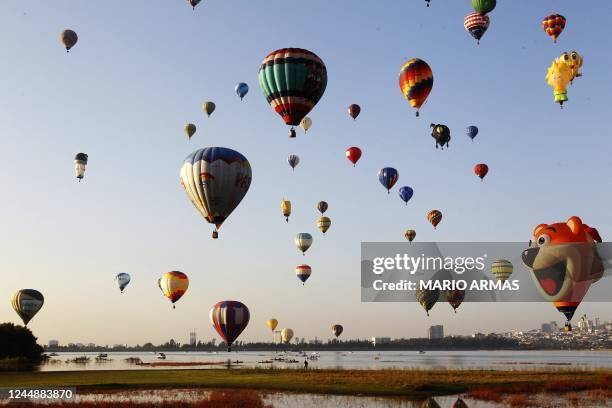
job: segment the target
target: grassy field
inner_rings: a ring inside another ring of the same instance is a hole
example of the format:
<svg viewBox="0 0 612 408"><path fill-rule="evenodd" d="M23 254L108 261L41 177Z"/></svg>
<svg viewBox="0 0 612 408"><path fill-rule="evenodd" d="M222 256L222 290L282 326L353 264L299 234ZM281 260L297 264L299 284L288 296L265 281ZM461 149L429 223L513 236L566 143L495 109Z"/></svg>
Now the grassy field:
<svg viewBox="0 0 612 408"><path fill-rule="evenodd" d="M555 392L562 390L573 391L603 389L610 389L612 385L612 371L572 371L568 370L548 371L537 370L527 371L468 370L464 371L444 370L290 370L256 369L158 370L93 371L37 372L0 372L0 387L74 386L80 391L97 391L174 388L204 388L243 389L308 393L354 395L419 397L434 395L447 395L487 389L502 393Z"/></svg>

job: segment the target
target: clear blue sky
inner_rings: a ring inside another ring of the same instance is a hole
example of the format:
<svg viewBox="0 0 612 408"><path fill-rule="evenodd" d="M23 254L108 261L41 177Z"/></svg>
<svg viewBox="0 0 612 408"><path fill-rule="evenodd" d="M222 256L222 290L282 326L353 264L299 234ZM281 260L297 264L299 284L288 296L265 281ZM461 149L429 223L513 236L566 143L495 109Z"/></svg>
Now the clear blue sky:
<svg viewBox="0 0 612 408"><path fill-rule="evenodd" d="M185 343L192 328L205 340L216 336L208 321L208 309L220 299L242 300L251 310L251 322L241 340L269 339L265 319L275 317L299 337L331 337L331 324L343 323L346 338L381 336L424 336L430 324L444 323L447 334L531 328L562 316L549 304L463 305L456 316L447 304L438 304L428 319L417 304L360 304L360 241L402 241L404 228L415 228L420 241L528 241L536 224L563 221L575 214L599 230L605 241L612 233L608 176L611 170L609 128L611 83L608 22L612 4L604 2L501 0L490 16L492 22L479 47L463 28L463 19L471 9L469 0L433 0L429 9L422 0L368 2L315 0L308 2L203 0L194 13L185 1L6 1L0 2L0 24L3 28L0 74L0 179L3 189L0 218L1 321L18 321L8 302L16 289L36 288L46 295L45 307L29 324L42 341L117 343L161 342L172 338ZM221 240L210 240L210 231L178 184L179 169L185 156L203 146L227 146L242 152L253 165L253 183L245 199L221 230ZM310 116L314 123L309 133L289 140L286 127L266 102L256 81L259 64L268 52L290 46L311 49L325 61L330 79L325 94ZM398 89L399 67L412 56L427 60L435 75L434 88L418 120ZM585 55L584 76L573 82L565 109L560 110L544 78L549 63L562 52L575 50ZM189 274L191 287L174 311L156 286L157 277L172 269ZM406 208L393 191L389 197L376 179L379 167L396 166L400 174L398 185L411 185L416 193ZM567 16L567 26L556 45L541 29L541 19L553 11ZM431 122L448 124L452 133L450 150L436 150L428 129ZM317 201L326 199L333 224L324 238L315 227ZM82 150L91 158L84 182L74 180L72 157ZM304 258L291 242L296 232L311 232L316 240ZM67 56L57 37L67 27L79 34L79 43ZM609 303L583 304L579 312L611 319ZM303 288L294 274L294 266L304 261L313 267L313 275ZM114 285L113 276L121 271L131 273L133 281L122 296ZM357 145L365 152L356 169L343 157L346 147ZM437 232L428 224L425 215L435 207L445 214ZM281 198L290 198L295 209L288 225L280 214ZM491 171L482 184L471 170L477 162L488 162ZM234 93L234 85L243 80L252 88L242 103ZM345 112L350 103L361 104L362 114L354 123ZM192 121L199 130L190 142L183 135L183 124ZM201 103L214 100L218 108L210 119L202 113ZM288 154L300 154L301 164L293 173L285 161ZM481 130L473 144L465 135L464 128L475 123Z"/></svg>

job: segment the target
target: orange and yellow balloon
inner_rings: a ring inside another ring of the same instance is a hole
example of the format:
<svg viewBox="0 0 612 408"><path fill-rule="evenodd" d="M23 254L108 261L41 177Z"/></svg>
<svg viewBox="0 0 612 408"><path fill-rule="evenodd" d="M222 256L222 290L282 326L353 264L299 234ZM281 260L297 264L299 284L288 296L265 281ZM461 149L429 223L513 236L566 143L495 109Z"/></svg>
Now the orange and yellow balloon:
<svg viewBox="0 0 612 408"><path fill-rule="evenodd" d="M433 87L433 74L431 69L425 61L414 57L404 64L401 69L399 75L399 85L403 95L413 107L417 109L416 116L419 116L419 110L426 100Z"/></svg>
<svg viewBox="0 0 612 408"><path fill-rule="evenodd" d="M271 331L274 331L278 325L278 320L273 318L267 321L267 325Z"/></svg>
<svg viewBox="0 0 612 408"><path fill-rule="evenodd" d="M185 293L188 288L189 284L189 280L186 274L178 271L172 271L164 274L158 281L158 285L163 294L168 298L169 298L173 305L173 308L175 308L174 303L178 301Z"/></svg>

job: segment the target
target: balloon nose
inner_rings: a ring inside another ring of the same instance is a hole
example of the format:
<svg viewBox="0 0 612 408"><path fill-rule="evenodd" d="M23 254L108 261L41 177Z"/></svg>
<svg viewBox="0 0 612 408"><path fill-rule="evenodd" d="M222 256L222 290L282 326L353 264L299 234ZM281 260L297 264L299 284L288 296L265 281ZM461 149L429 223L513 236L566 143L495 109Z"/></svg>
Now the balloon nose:
<svg viewBox="0 0 612 408"><path fill-rule="evenodd" d="M533 265L536 257L537 257L539 250L539 248L530 248L522 252L522 260L525 265L531 269Z"/></svg>

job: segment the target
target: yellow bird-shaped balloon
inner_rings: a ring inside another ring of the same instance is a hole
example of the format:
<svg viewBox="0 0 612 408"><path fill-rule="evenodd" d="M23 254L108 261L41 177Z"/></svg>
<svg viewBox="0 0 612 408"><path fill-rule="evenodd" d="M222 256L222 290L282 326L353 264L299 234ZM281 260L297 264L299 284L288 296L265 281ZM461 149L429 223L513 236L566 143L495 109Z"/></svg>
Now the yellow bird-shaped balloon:
<svg viewBox="0 0 612 408"><path fill-rule="evenodd" d="M570 83L577 77L583 76L580 70L583 64L583 57L575 51L570 52L572 53L565 52L559 57L555 60L559 63L563 64L568 65L572 73L572 77Z"/></svg>

